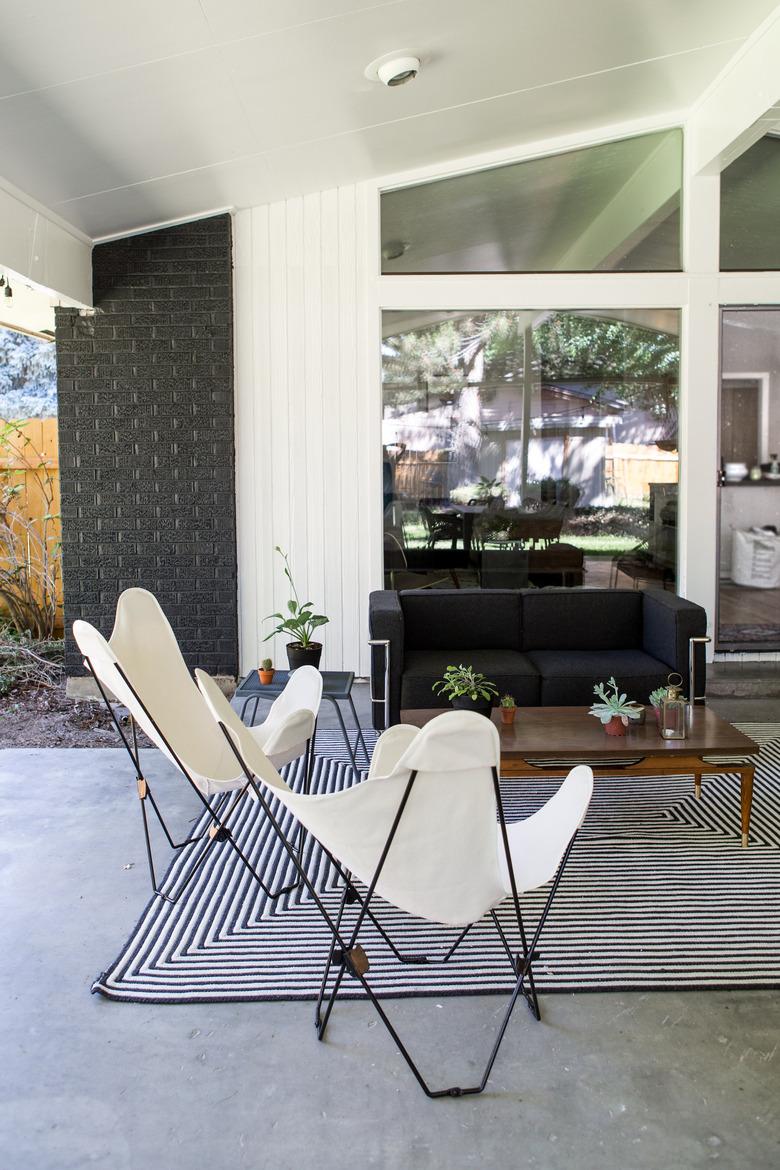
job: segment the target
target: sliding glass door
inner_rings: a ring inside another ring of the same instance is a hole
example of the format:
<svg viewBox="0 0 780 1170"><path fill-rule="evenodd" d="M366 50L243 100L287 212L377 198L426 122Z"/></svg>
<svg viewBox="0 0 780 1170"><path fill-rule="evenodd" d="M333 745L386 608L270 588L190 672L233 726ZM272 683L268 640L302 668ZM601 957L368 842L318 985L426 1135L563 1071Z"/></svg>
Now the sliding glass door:
<svg viewBox="0 0 780 1170"><path fill-rule="evenodd" d="M780 307L723 309L720 408L721 462L719 512L718 648L724 650L780 650Z"/></svg>

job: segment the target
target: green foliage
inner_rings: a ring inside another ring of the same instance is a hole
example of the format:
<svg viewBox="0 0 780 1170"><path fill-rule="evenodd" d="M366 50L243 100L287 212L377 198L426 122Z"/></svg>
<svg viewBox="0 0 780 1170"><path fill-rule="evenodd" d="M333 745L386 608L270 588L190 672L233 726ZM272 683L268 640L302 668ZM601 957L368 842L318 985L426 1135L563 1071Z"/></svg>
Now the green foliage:
<svg viewBox="0 0 780 1170"><path fill-rule="evenodd" d="M473 667L461 664L457 666L448 666L442 678L434 683L432 688L433 692L441 695L451 700L458 697L467 696L474 701L481 699L489 701L498 696L498 690L495 684L489 680L481 673L474 671Z"/></svg>
<svg viewBox="0 0 780 1170"><path fill-rule="evenodd" d="M655 709L660 709L662 700L666 696L668 688L665 686L654 689L649 696L649 702Z"/></svg>
<svg viewBox="0 0 780 1170"><path fill-rule="evenodd" d="M486 502L504 495L504 487L501 480L497 478L490 478L485 476L481 476L475 487L473 498Z"/></svg>
<svg viewBox="0 0 780 1170"><path fill-rule="evenodd" d="M500 700L500 706L504 708L508 708L510 709L516 706L515 698L510 694L504 694Z"/></svg>
<svg viewBox="0 0 780 1170"><path fill-rule="evenodd" d="M263 671L269 671L273 669L272 659L268 658L264 658L260 664L260 669Z"/></svg>
<svg viewBox="0 0 780 1170"><path fill-rule="evenodd" d="M594 685L593 692L601 701L593 704L589 713L598 718L603 725L609 723L612 718L616 716L620 717L625 725L629 719L637 719L641 714L641 707L628 699L626 693L620 694L615 680L612 676L605 684L601 683Z"/></svg>
<svg viewBox="0 0 780 1170"><path fill-rule="evenodd" d="M679 345L677 339L671 335L626 322L560 312L552 314L534 330L534 339L539 355L543 377L553 380L593 380L597 382L635 378L651 381L677 381L679 366Z"/></svg>
<svg viewBox="0 0 780 1170"><path fill-rule="evenodd" d="M647 410L659 418L675 418L679 367L679 343L675 336L632 323L567 312L552 312L532 329L533 354L526 355L527 314L509 311L491 311L454 317L434 325L386 337L384 347L385 400L390 404L402 406L418 400L421 387L444 397L461 391L476 372L479 376L473 381L493 384L521 379L525 360L533 361L544 382L574 381L592 384L596 403L607 392L636 408Z"/></svg>
<svg viewBox="0 0 780 1170"><path fill-rule="evenodd" d="M314 630L329 622L328 617L313 613L313 603L308 601L301 604L290 569L287 554L277 545L276 552L280 554L284 562L284 572L290 584L294 597L287 602L288 612L269 615L265 620L275 619L277 623L273 630L263 640L267 640L276 635L287 635L292 639L292 644L304 648L311 647Z"/></svg>

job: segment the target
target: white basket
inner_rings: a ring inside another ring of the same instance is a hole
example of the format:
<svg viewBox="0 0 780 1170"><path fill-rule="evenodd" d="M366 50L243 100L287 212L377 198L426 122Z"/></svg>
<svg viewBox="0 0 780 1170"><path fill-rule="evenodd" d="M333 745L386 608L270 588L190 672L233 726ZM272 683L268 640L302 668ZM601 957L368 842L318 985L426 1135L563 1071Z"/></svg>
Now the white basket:
<svg viewBox="0 0 780 1170"><path fill-rule="evenodd" d="M731 576L735 584L742 586L767 589L780 587L780 537L761 530L734 530Z"/></svg>

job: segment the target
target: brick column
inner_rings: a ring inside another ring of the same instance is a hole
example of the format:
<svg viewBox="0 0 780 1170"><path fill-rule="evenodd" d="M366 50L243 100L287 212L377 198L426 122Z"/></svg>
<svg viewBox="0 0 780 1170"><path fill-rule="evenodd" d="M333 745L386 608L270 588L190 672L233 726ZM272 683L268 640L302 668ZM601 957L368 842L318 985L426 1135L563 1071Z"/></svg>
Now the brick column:
<svg viewBox="0 0 780 1170"><path fill-rule="evenodd" d="M109 634L119 592L135 584L154 591L174 628L188 663L233 676L238 669L232 320L231 218L222 215L96 246L93 253L94 303L102 312L88 319L69 309L57 309L58 399L67 673L84 674L70 631L74 620L82 616Z"/></svg>

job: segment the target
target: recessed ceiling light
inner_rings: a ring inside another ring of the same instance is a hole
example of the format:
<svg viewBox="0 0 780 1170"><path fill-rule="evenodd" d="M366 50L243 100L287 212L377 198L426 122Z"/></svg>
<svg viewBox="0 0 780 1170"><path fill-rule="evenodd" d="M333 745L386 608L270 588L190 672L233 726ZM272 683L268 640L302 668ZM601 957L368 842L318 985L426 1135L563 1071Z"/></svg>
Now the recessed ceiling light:
<svg viewBox="0 0 780 1170"><path fill-rule="evenodd" d="M388 87L395 87L403 85L414 79L417 75L421 67L421 60L408 50L398 50L379 57L368 65L364 70L364 74L368 80L380 82Z"/></svg>

